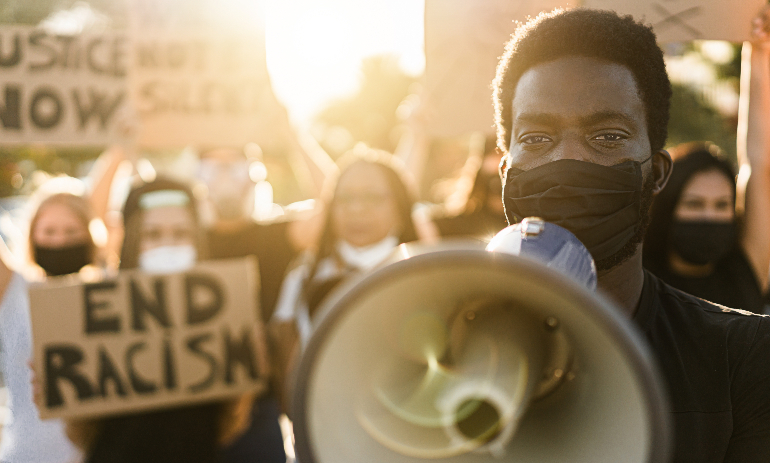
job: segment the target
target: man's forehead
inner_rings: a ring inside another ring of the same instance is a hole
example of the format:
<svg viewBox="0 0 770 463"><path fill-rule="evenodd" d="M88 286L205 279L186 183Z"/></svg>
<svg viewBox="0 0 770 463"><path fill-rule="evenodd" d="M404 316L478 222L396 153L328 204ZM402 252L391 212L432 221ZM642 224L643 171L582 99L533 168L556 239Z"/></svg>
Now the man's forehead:
<svg viewBox="0 0 770 463"><path fill-rule="evenodd" d="M644 119L644 106L636 80L630 70L625 65L588 57L566 57L539 64L527 70L518 81L514 95L512 108L514 123L523 116L528 118L549 116L555 118L585 117L590 114L603 115L622 114L631 119Z"/></svg>

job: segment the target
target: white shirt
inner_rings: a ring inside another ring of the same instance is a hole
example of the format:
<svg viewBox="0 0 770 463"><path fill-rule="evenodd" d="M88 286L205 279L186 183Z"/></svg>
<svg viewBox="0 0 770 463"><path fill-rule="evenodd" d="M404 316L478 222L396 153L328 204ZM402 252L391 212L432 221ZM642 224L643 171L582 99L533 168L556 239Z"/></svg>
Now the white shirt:
<svg viewBox="0 0 770 463"><path fill-rule="evenodd" d="M36 406L33 401L31 382L31 373L28 363L32 356L32 341L27 284L21 276L14 273L6 289L0 304L0 364L8 395L8 406L10 413L3 429L0 445L0 462L25 463L59 463L80 461L82 457L80 453L64 434L64 426L61 420L40 420Z"/></svg>
<svg viewBox="0 0 770 463"><path fill-rule="evenodd" d="M355 247L341 240L336 245L337 254L347 267L341 267L336 259L328 257L320 261L313 280L326 280L336 276L346 269L353 269L363 271L370 270L388 258L398 244L398 238L389 236L379 242L367 247ZM274 320L280 322L295 321L303 346L308 341L313 330L313 324L310 318L307 302L302 299L303 291L309 277L310 263L305 263L290 271L284 280L273 317Z"/></svg>

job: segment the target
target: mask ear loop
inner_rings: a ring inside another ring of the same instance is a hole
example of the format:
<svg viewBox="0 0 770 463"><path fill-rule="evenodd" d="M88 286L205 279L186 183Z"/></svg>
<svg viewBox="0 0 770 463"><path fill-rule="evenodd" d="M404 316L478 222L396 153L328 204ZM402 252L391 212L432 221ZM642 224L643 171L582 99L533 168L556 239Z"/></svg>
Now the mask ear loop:
<svg viewBox="0 0 770 463"><path fill-rule="evenodd" d="M644 160L640 162L640 166L645 164L646 162L651 160L655 153L651 153L649 157Z"/></svg>

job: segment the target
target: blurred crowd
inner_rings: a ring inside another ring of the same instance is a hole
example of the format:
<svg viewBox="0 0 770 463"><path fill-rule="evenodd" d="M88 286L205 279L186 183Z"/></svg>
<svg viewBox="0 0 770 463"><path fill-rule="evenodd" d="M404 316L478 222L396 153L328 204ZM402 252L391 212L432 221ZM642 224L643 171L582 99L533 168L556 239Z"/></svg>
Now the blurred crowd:
<svg viewBox="0 0 770 463"><path fill-rule="evenodd" d="M0 226L0 294L0 361L8 398L0 450L1 461L84 462L170 461L285 462L291 455L291 434L281 416L288 412L287 393L292 362L308 338L325 297L342 282L376 268L402 243L419 241L431 244L458 237L481 245L508 225L503 205L501 174L503 155L495 136L481 136L472 144L453 190L452 204L427 206L419 201L415 179L404 158L360 144L337 160L335 169L312 167L323 174L323 186L313 201L292 205L274 205L268 173L258 146L198 148L184 153L194 166L194 176L180 176L173 164L155 168L127 145L112 146L102 154L84 179L52 175L28 198L4 200ZM256 255L259 268L259 315L267 327L273 374L270 390L258 396L246 395L221 402L87 420L38 420L29 374L31 332L26 291L28 282L75 274L108 277L125 268L162 273L185 271L200 261ZM733 308L761 314L768 312L768 275L770 271L770 42L763 32L755 31L753 43L745 46L737 167L713 144L698 140L668 149L675 164L671 178L652 203L643 250L644 267L669 284L701 298Z"/></svg>

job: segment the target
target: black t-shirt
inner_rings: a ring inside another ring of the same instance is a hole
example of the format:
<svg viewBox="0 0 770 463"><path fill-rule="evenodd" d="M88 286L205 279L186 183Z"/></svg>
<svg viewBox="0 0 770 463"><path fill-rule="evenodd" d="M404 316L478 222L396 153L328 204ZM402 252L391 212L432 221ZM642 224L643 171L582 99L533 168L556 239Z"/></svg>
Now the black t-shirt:
<svg viewBox="0 0 770 463"><path fill-rule="evenodd" d="M154 462L173 463L215 463L219 461L217 440L220 417L220 409L218 404L205 404L192 406L144 412L136 414L113 416L102 420L100 430L93 447L86 459L86 463L150 463Z"/></svg>
<svg viewBox="0 0 770 463"><path fill-rule="evenodd" d="M289 240L287 230L289 222L281 221L266 224L252 223L245 224L238 231L227 233L209 231L208 236L209 252L212 258L231 258L255 255L258 259L260 279L260 309L264 321L268 321L272 315L287 268L297 254L294 250Z"/></svg>
<svg viewBox="0 0 770 463"><path fill-rule="evenodd" d="M714 303L733 308L745 310L756 313L762 313L764 304L762 292L751 265L740 250L735 250L717 263L712 274L704 277L686 277L676 274L666 267L660 268L649 263L645 262L651 272L670 285L687 293Z"/></svg>
<svg viewBox="0 0 770 463"><path fill-rule="evenodd" d="M770 462L770 318L709 303L673 288L646 271L645 281L640 305L634 318L650 342L668 386L675 430L674 462L738 462L743 463Z"/></svg>

